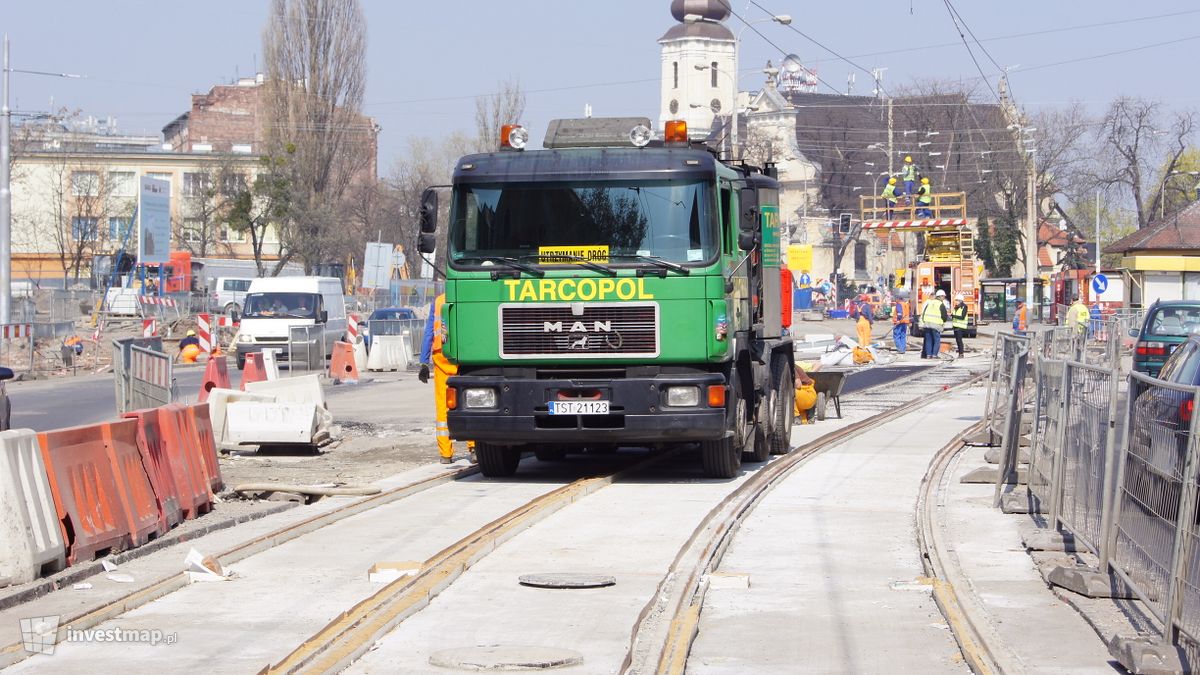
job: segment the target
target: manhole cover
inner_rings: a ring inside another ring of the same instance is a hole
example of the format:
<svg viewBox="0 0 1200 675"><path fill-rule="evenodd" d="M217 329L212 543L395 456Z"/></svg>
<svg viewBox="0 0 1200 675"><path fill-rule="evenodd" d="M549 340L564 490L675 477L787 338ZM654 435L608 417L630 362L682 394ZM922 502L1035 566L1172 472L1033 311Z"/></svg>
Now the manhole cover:
<svg viewBox="0 0 1200 675"><path fill-rule="evenodd" d="M607 575L595 575L572 573L544 573L519 576L519 584L527 586L541 588L568 589L580 589L605 587L615 585L615 578Z"/></svg>
<svg viewBox="0 0 1200 675"><path fill-rule="evenodd" d="M487 671L539 670L579 665L583 663L583 654L566 649L532 646L503 646L493 645L444 650L431 655L429 661L431 665L464 670Z"/></svg>

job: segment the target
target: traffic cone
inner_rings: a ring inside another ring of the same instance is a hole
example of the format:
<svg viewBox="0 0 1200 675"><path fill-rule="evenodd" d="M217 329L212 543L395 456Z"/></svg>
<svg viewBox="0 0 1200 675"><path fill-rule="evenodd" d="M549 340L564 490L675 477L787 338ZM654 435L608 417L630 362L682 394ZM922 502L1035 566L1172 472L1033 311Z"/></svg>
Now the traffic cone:
<svg viewBox="0 0 1200 675"><path fill-rule="evenodd" d="M215 388L223 388L227 389L231 387L226 360L219 353L215 353L208 360L204 377L201 386L198 398L198 402L206 402L210 391Z"/></svg>
<svg viewBox="0 0 1200 675"><path fill-rule="evenodd" d="M350 343L338 341L334 345L330 375L335 382L349 384L357 383L359 379L359 372L355 360L354 348Z"/></svg>
<svg viewBox="0 0 1200 675"><path fill-rule="evenodd" d="M265 369L262 361L262 355L258 353L248 353L245 358L245 362L240 387L240 391L245 391L245 385L250 382L265 381L267 378Z"/></svg>

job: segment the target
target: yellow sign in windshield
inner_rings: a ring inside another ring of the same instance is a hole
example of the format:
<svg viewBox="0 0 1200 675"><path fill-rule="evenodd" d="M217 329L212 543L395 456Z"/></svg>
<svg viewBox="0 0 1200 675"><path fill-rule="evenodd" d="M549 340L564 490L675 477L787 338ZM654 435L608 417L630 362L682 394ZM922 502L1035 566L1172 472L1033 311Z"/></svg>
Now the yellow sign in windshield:
<svg viewBox="0 0 1200 675"><path fill-rule="evenodd" d="M538 248L539 264L571 264L581 262L580 260L597 263L607 263L609 259L609 247L605 245L592 245L588 246L544 246Z"/></svg>

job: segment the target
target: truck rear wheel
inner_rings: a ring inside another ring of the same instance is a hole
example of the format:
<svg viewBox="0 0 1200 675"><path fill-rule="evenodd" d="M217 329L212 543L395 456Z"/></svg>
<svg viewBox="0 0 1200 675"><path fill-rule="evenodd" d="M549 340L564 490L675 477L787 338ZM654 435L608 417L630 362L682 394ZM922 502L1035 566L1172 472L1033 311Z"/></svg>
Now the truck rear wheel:
<svg viewBox="0 0 1200 675"><path fill-rule="evenodd" d="M790 449L790 437L793 418L795 393L794 376L788 359L781 356L773 360L771 379L774 389L774 404L771 418L771 431L768 437L771 455L785 455Z"/></svg>
<svg viewBox="0 0 1200 675"><path fill-rule="evenodd" d="M476 446L476 455L481 473L487 477L509 477L515 473L519 464L521 456L521 448L512 446L501 446L488 443L478 442Z"/></svg>
<svg viewBox="0 0 1200 675"><path fill-rule="evenodd" d="M742 457L742 452L735 444L732 435L727 435L722 439L710 441L702 441L701 446L703 470L705 475L709 477L726 479L735 477L740 472Z"/></svg>

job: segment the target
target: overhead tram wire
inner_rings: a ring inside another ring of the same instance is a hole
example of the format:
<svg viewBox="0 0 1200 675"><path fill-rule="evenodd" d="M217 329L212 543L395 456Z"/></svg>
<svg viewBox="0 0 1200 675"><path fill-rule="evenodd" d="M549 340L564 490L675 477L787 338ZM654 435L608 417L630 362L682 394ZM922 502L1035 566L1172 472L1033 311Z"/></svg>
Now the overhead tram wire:
<svg viewBox="0 0 1200 675"><path fill-rule="evenodd" d="M949 14L961 39L963 44L966 48L971 59L979 73L998 103L1002 103L1001 99L982 68L963 32L963 28L959 24L958 18L952 7L949 0L943 0Z"/></svg>
<svg viewBox="0 0 1200 675"><path fill-rule="evenodd" d="M719 0L720 3L727 8L731 15L738 19L743 24L745 28L750 30L761 38L765 42L779 52L782 58L786 58L790 53L765 36L764 34L738 13L730 6L729 0ZM819 76L813 73L817 80L834 92L839 95L846 96L839 88L835 87L827 82Z"/></svg>

